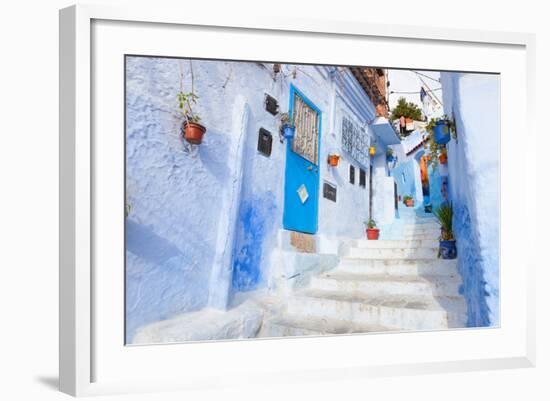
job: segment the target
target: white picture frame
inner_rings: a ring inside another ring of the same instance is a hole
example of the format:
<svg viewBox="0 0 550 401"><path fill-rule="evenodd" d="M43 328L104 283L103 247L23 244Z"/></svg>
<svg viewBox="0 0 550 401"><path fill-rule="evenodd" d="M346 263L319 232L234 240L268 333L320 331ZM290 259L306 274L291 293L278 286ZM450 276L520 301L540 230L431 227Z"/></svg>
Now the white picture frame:
<svg viewBox="0 0 550 401"><path fill-rule="evenodd" d="M94 236L100 226L95 195L98 151L107 160L112 156L93 141L94 112L92 79L98 66L93 57L105 41L93 42L94 25L106 20L112 32L132 29L137 36L140 30L158 27L158 39L172 34L171 29L203 28L205 32L234 32L239 34L300 35L317 40L381 40L391 43L404 42L459 47L507 49L518 67L503 74L502 113L510 118L503 130L503 139L508 131L521 128L525 139L535 144L534 126L534 36L527 34L457 30L333 21L243 17L229 21L201 15L187 15L181 10L170 10L147 7L116 8L96 5L79 5L60 10L60 390L73 396L173 389L199 389L229 385L243 385L252 378L258 383L283 383L345 378L357 378L393 375L530 367L535 365L534 245L524 238L515 242L515 250L508 249L512 239L507 234L518 226L534 233L536 210L521 193L510 192L501 216L502 265L513 264L522 253L521 270L505 269L502 278L502 326L496 329L468 330L434 333L407 333L401 340L400 335L350 336L315 339L292 339L261 341L246 341L125 348L122 337L115 357L107 347L109 331L118 332L111 324L120 317L107 318L95 304L98 288L104 281L94 273L94 265L102 258L94 253ZM526 154L518 155L512 164L513 145L504 140L501 149L502 176L524 188L535 187L534 178L525 173L534 167ZM452 342L458 344L455 352L463 352L464 357L441 354L439 358L431 357L424 359L410 350L411 344L444 346ZM336 350L365 348L367 341L379 347L393 345L392 353L402 353L397 357L372 354L368 361L358 353L341 356ZM185 351L187 367L182 367L184 374L166 375L163 369L156 369L163 360L170 369L169 357ZM241 360L236 367L228 364L214 368L199 361L206 359L235 360L236 356ZM120 300L123 288L114 285L100 290L102 296ZM275 358L286 353L310 356L300 364ZM516 96L517 113L506 114L511 96ZM502 180L502 198L512 190L508 182ZM114 46L129 39L120 35L111 38ZM322 361L314 357L321 348L327 351ZM107 364L114 367L109 374L101 372ZM211 40L205 40L201 47L216 46ZM265 356L272 358L268 367L260 359ZM514 309L508 301L511 297L519 301ZM433 64L434 69L446 67ZM507 89L518 88L514 94ZM385 341L386 336L392 336L390 342ZM135 363L142 360L144 366Z"/></svg>

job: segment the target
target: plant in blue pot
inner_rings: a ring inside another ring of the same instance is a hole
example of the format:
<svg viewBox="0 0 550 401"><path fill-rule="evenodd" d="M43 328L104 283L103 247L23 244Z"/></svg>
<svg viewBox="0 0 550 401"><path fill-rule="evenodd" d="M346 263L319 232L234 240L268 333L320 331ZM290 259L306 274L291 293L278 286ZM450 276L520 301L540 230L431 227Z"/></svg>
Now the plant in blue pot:
<svg viewBox="0 0 550 401"><path fill-rule="evenodd" d="M431 119L426 129L432 136L435 142L440 145L445 145L450 141L451 137L451 133L454 128L454 123L446 116L441 117L443 118Z"/></svg>
<svg viewBox="0 0 550 401"><path fill-rule="evenodd" d="M393 149L392 149L388 147L386 151L386 159L388 163L395 161L396 157L395 158L394 153Z"/></svg>
<svg viewBox="0 0 550 401"><path fill-rule="evenodd" d="M452 226L453 210L452 204L444 203L435 210L434 214L440 223L441 229L441 235L439 243L439 256L443 259L455 259L457 255L456 241L454 237Z"/></svg>
<svg viewBox="0 0 550 401"><path fill-rule="evenodd" d="M294 138L295 132L295 125L293 120L289 115L288 113L282 113L280 117L281 123L281 132L284 138L288 140L290 140Z"/></svg>

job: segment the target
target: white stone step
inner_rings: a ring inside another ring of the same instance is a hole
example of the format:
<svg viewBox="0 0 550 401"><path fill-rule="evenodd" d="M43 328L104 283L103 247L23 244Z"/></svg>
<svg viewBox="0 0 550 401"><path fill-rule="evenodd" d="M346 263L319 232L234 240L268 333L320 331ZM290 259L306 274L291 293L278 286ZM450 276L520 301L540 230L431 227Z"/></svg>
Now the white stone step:
<svg viewBox="0 0 550 401"><path fill-rule="evenodd" d="M337 292L333 292L308 289L299 293L288 300L288 313L299 315L307 319L312 318L322 318L342 320L360 324L365 324L396 328L406 330L433 330L454 327L465 327L465 303L463 297L419 297L394 295L390 296L369 297Z"/></svg>
<svg viewBox="0 0 550 401"><path fill-rule="evenodd" d="M403 233L406 234L440 234L441 230L439 226L423 225L408 225L403 227Z"/></svg>
<svg viewBox="0 0 550 401"><path fill-rule="evenodd" d="M377 259L436 259L438 254L439 247L425 248L389 248L375 249L356 247L350 247L346 256L350 258Z"/></svg>
<svg viewBox="0 0 550 401"><path fill-rule="evenodd" d="M359 248L377 249L398 248L402 249L423 248L439 248L439 241L436 239L428 239L426 240L420 239L418 240L355 240L350 242L351 246Z"/></svg>
<svg viewBox="0 0 550 401"><path fill-rule="evenodd" d="M371 296L390 295L408 295L421 296L430 294L436 296L460 296L459 291L461 280L456 276L422 276L412 275L408 276L386 275L370 275L336 272L332 273L326 273L318 277L314 277L310 283L310 288L319 290L345 292L348 293L357 293Z"/></svg>
<svg viewBox="0 0 550 401"><path fill-rule="evenodd" d="M260 331L257 337L272 337L295 336L311 336L331 334L367 333L378 332L385 332L394 330L395 329L377 325L359 324L335 319L331 319L310 317L306 318L298 315L285 315L264 320Z"/></svg>
<svg viewBox="0 0 550 401"><path fill-rule="evenodd" d="M431 259L399 260L383 259L367 259L343 258L337 268L331 271L356 274L373 275L425 275L447 275L459 276L456 268L457 260Z"/></svg>
<svg viewBox="0 0 550 401"><path fill-rule="evenodd" d="M425 234L419 233L412 233L402 234L402 240L438 240L440 236L440 232L435 233L423 233Z"/></svg>

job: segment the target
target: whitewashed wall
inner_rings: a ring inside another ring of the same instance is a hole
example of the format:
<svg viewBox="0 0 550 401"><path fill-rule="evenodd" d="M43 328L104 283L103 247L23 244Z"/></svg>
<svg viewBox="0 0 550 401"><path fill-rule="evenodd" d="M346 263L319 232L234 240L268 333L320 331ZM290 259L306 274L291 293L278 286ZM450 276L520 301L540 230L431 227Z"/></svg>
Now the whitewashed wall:
<svg viewBox="0 0 550 401"><path fill-rule="evenodd" d="M353 116L363 124L374 108L365 94L361 101L369 107L354 108L345 91L335 83L329 69L310 66L283 66L282 73L274 77L271 64L194 60L192 64L194 88L199 97L197 109L207 130L201 146L190 146L181 137L180 129L182 118L177 109L176 95L180 88L180 73L184 91L191 90L191 63L187 60L164 58L128 57L127 61L126 150L127 201L131 207L126 226L127 337L129 341L136 328L144 324L208 306L222 307L226 305L232 292L256 289L266 285L270 257L282 222L285 155L286 144L278 142L278 120L264 109L264 97L267 92L279 101L281 111L288 111L289 89L291 82L322 111L320 166L319 235L357 237L364 235L362 223L368 212L368 190L359 187L359 169L356 170L356 185L349 184L349 161L360 167L343 152L339 168L328 168L326 161L328 152L340 148L340 124L335 119L337 109ZM271 157L265 157L257 152L257 139L260 126L274 134ZM338 186L337 203L322 198L322 183L326 180ZM361 92L356 82L353 90ZM354 85L348 76L347 85Z"/></svg>

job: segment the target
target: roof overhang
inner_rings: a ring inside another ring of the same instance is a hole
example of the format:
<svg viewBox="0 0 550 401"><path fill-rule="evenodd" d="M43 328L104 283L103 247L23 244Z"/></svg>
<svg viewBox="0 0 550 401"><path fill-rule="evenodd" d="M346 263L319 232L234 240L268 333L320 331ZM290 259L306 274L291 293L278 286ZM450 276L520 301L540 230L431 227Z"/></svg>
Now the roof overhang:
<svg viewBox="0 0 550 401"><path fill-rule="evenodd" d="M398 144L402 141L392 125L385 117L377 117L370 126L373 131L383 144L387 146L390 145Z"/></svg>

